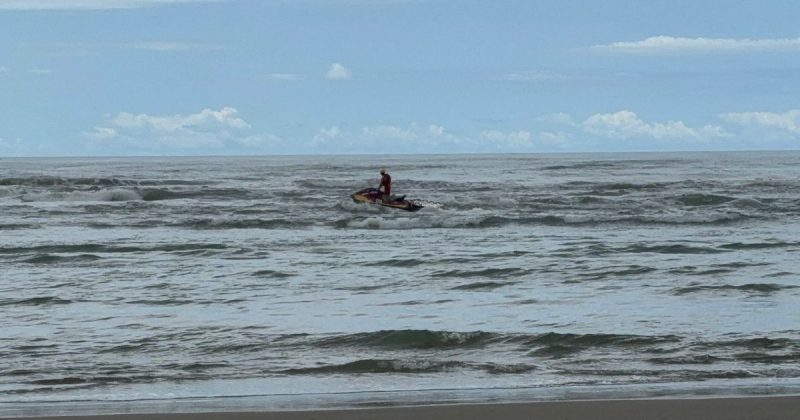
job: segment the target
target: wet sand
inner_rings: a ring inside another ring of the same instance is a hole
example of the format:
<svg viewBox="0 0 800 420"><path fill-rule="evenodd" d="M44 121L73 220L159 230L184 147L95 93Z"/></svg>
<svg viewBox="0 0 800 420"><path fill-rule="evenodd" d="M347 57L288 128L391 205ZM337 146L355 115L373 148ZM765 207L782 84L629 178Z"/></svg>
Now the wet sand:
<svg viewBox="0 0 800 420"><path fill-rule="evenodd" d="M800 396L779 397L684 399L633 400L533 402L528 403L470 404L331 410L297 411L241 412L139 414L63 416L59 417L28 417L39 419L67 420L76 419L107 420L247 420L378 420L432 419L441 420L525 419L548 420L729 420L787 420L800 419Z"/></svg>

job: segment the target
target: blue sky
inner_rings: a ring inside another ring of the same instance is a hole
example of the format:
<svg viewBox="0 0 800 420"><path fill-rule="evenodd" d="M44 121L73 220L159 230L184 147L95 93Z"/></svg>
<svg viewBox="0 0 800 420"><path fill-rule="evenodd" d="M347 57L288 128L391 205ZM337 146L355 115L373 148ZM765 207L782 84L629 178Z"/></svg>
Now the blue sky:
<svg viewBox="0 0 800 420"><path fill-rule="evenodd" d="M0 0L0 156L173 155L379 153L555 152L794 149L800 146L800 1L618 1L309 0Z"/></svg>

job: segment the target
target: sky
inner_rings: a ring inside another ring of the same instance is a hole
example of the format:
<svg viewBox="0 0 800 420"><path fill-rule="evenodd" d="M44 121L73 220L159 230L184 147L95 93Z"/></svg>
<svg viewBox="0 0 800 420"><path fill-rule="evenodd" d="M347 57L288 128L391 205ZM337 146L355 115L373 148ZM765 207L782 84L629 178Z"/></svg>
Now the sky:
<svg viewBox="0 0 800 420"><path fill-rule="evenodd" d="M731 150L800 150L800 1L556 0L0 0L0 156L99 156L200 155L589 152Z"/></svg>

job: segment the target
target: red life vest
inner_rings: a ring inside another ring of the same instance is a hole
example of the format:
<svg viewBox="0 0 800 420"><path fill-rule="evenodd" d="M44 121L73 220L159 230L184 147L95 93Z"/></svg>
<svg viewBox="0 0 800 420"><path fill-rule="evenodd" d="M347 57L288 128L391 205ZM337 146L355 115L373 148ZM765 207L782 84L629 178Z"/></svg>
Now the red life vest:
<svg viewBox="0 0 800 420"><path fill-rule="evenodd" d="M382 175L381 184L381 185L384 189L384 194L389 195L391 194L391 179L390 174L386 173Z"/></svg>

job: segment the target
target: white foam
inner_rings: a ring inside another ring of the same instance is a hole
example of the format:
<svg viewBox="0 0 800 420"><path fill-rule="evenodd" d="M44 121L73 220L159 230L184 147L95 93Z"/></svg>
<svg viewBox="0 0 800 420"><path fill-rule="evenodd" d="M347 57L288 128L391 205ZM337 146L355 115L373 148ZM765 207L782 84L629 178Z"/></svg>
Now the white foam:
<svg viewBox="0 0 800 420"><path fill-rule="evenodd" d="M137 201L143 198L138 192L132 190L116 189L108 189L110 190L88 191L60 192L53 192L31 193L25 194L19 198L25 202L110 202Z"/></svg>
<svg viewBox="0 0 800 420"><path fill-rule="evenodd" d="M399 229L397 230L410 229L443 228L467 228L481 223L488 216L480 215L471 215L473 216L446 214L446 213L421 216L417 213L416 215L409 217L387 217L377 216L348 221L347 226L351 228L362 229Z"/></svg>

